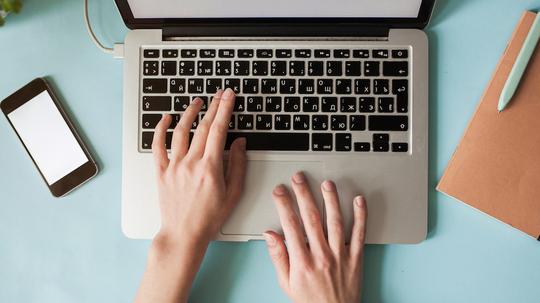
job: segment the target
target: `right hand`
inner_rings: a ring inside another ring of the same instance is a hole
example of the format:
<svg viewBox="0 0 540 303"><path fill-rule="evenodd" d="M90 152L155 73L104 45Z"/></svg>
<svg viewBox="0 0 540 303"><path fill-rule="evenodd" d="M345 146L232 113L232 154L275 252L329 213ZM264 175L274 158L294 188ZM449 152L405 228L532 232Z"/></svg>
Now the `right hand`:
<svg viewBox="0 0 540 303"><path fill-rule="evenodd" d="M309 186L305 177L302 173L298 173L293 176L291 184L297 199L300 213L301 220L294 210L293 199L284 185L278 185L273 192L273 198L276 205L287 244L282 236L272 231L264 233L270 255L277 273L280 286L291 299L297 303L303 302L310 303L342 303L359 302L362 279L362 270L363 252L366 230L366 221L367 211L365 199L359 196L354 199L354 223L349 245L345 245L344 228L340 208L339 199L335 184L327 180L320 185L324 199L327 217L328 239L325 238L320 214ZM308 241L306 243L302 226L304 226Z"/></svg>

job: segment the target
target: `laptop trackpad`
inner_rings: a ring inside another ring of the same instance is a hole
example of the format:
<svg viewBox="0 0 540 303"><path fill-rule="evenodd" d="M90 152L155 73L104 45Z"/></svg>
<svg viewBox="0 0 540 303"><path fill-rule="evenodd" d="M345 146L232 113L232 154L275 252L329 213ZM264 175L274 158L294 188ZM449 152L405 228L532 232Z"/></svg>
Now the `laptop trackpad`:
<svg viewBox="0 0 540 303"><path fill-rule="evenodd" d="M303 162L249 161L243 195L239 203L226 224L222 228L222 233L228 235L247 235L258 236L270 229L280 232L282 231L277 212L272 197L273 188L278 184L286 184L290 189L290 179L293 174L298 171L304 171L307 177L315 195L318 204L322 202L321 195L319 188L324 172L324 162Z"/></svg>

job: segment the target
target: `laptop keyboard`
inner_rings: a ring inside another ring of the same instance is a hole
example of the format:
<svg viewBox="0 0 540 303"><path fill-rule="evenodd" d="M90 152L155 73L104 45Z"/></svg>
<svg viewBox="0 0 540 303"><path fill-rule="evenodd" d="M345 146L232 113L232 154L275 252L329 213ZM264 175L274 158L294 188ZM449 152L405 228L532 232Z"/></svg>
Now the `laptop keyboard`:
<svg viewBox="0 0 540 303"><path fill-rule="evenodd" d="M164 113L170 113L174 119L166 138L166 146L170 149L172 130L193 98L200 97L204 102L200 115L192 126L193 131L208 107L214 93L221 88L232 88L237 96L226 145L226 150L237 137L247 137L247 150L287 151L292 152L349 152L353 153L384 152L409 153L410 106L409 101L410 76L409 47L393 48L368 47L362 48L297 47L291 48L172 48L161 46L141 48L141 105L139 135L140 151L150 151L155 127Z"/></svg>

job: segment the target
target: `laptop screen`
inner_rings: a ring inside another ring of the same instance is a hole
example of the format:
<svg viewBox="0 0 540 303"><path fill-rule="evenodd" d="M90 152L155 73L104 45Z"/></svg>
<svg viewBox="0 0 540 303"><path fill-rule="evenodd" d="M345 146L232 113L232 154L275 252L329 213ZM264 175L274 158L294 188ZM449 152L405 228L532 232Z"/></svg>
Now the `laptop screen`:
<svg viewBox="0 0 540 303"><path fill-rule="evenodd" d="M158 0L127 0L131 9L134 18L138 19L157 18L161 19L190 18L418 18L422 0Z"/></svg>

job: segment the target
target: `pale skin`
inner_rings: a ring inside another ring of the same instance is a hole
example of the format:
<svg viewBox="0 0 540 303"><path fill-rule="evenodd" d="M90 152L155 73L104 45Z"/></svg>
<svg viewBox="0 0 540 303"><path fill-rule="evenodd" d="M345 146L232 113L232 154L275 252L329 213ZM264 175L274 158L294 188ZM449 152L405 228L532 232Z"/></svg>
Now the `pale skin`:
<svg viewBox="0 0 540 303"><path fill-rule="evenodd" d="M165 148L165 135L172 118L166 114L156 127L152 149L155 163L162 223L160 231L153 240L148 257L147 266L135 302L186 302L194 279L210 242L216 235L241 197L246 169L246 141L242 137L232 143L227 159L227 169L224 169L224 149L229 122L232 114L235 96L231 89L216 93L205 115L196 130L190 146L189 133L191 126L202 106L201 99L195 99L186 110L173 132L170 155ZM324 223L304 173L298 172L291 179L291 187L298 203L299 215L294 210L294 200L286 186L278 184L272 192L284 235L269 230L263 234L281 287L293 302L325 302L359 302L367 212L365 199L359 196L354 199L354 222L350 239L345 239L338 195L335 184L331 181L322 182L321 187L327 219ZM327 227L326 234L323 225Z"/></svg>

